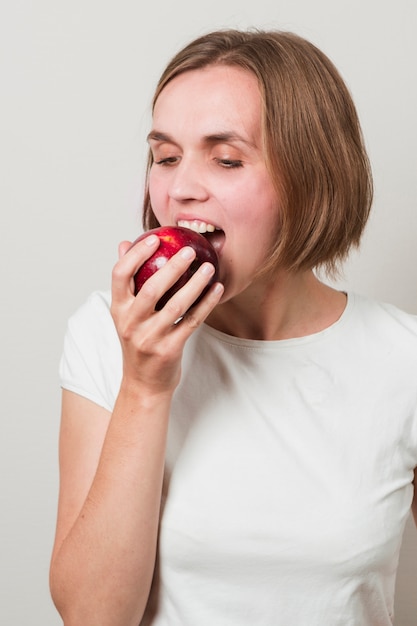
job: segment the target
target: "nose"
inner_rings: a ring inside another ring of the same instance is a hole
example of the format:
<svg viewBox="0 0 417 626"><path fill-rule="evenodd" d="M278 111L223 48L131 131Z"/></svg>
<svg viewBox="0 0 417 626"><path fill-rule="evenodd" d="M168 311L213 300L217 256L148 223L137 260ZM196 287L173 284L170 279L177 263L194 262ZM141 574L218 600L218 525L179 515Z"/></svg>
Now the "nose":
<svg viewBox="0 0 417 626"><path fill-rule="evenodd" d="M176 167L170 184L169 194L171 198L179 202L184 202L192 200L196 200L203 202L208 199L209 193L203 174L203 169L201 164L194 162L183 157L180 162Z"/></svg>

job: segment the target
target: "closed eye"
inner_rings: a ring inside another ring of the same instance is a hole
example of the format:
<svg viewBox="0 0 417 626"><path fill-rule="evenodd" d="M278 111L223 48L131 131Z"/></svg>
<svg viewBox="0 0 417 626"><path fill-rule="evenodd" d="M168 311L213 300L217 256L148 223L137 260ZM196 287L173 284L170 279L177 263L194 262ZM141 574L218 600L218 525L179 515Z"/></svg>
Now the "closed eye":
<svg viewBox="0 0 417 626"><path fill-rule="evenodd" d="M219 164L224 167L232 169L233 168L242 167L244 163L240 160L226 159L216 159Z"/></svg>
<svg viewBox="0 0 417 626"><path fill-rule="evenodd" d="M154 161L155 164L158 165L164 165L168 166L177 163L178 159L177 157L168 157Z"/></svg>

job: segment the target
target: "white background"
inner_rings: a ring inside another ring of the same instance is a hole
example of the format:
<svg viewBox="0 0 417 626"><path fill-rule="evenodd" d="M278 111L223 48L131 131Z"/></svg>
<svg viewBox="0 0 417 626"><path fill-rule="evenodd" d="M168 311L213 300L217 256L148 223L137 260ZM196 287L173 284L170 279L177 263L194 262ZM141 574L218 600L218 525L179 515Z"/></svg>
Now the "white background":
<svg viewBox="0 0 417 626"><path fill-rule="evenodd" d="M139 235L146 134L149 121L149 102L158 76L169 57L188 40L212 28L261 26L292 30L312 40L332 58L347 81L358 107L374 171L376 191L373 215L360 253L351 258L340 286L388 301L417 314L416 266L417 202L417 79L417 12L415 0L212 0L206 3L181 0L145 3L140 0L37 0L3 0L0 9L0 131L1 375L0 468L1 484L0 623L9 626L57 626L61 623L48 596L48 567L54 527L57 492L57 444L60 398L57 370L67 318L93 289L107 289L118 242ZM401 559L397 603L397 626L417 626L417 533L409 523Z"/></svg>

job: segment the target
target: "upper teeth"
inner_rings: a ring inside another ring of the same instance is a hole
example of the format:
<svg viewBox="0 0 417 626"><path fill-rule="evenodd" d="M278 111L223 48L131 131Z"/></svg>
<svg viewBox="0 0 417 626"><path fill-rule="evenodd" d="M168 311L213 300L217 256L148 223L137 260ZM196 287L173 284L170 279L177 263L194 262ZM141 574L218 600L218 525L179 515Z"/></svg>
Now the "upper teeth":
<svg viewBox="0 0 417 626"><path fill-rule="evenodd" d="M178 220L178 226L188 228L194 231L199 233L214 232L217 228L212 224L210 224L203 221L197 220Z"/></svg>

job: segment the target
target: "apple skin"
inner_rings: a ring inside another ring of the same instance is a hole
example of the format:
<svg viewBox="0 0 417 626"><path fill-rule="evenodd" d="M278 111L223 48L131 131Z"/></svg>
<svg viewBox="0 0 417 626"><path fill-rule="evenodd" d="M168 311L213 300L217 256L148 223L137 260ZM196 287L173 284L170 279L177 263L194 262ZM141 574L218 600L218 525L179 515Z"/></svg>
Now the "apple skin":
<svg viewBox="0 0 417 626"><path fill-rule="evenodd" d="M166 303L191 277L204 262L211 262L215 268L215 272L209 283L192 306L198 303L210 287L218 279L218 258L213 246L204 236L188 228L169 226L163 226L147 231L141 235L133 242L132 246L151 234L156 234L160 240L160 245L154 254L142 265L134 276L135 290L135 296L146 281L176 253L185 246L190 246L196 251L196 257L184 274L179 279L164 295L157 303L155 309L160 311Z"/></svg>

